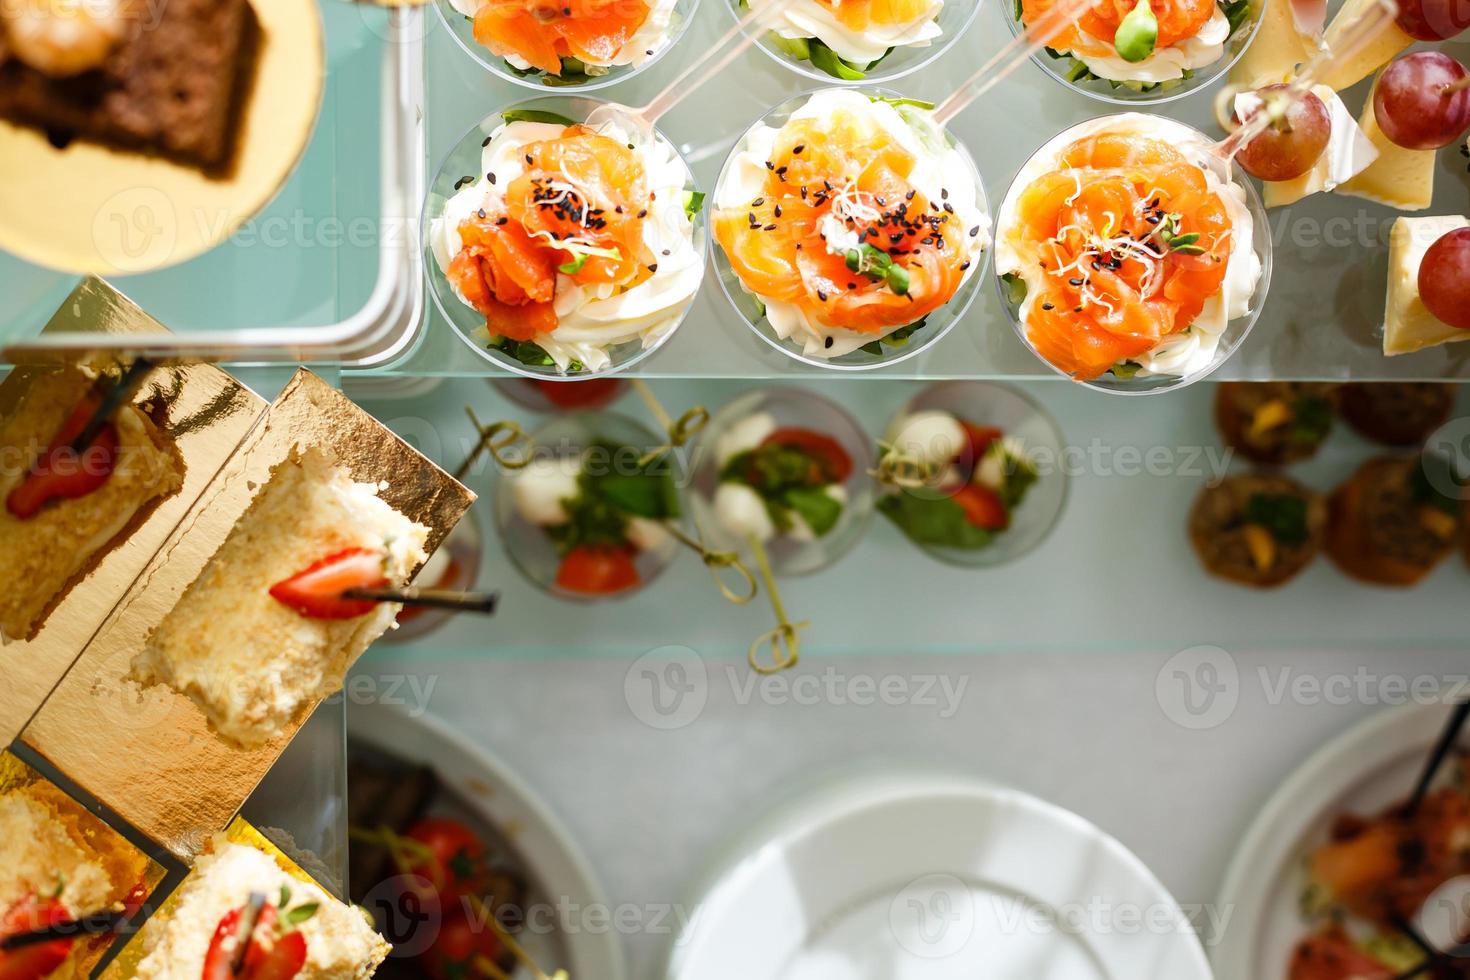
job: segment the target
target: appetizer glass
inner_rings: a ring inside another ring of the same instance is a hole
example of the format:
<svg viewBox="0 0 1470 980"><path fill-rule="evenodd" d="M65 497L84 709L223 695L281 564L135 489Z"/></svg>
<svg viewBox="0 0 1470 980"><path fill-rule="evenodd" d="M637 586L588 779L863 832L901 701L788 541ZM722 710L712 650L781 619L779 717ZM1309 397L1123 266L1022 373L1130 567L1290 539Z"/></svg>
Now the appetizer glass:
<svg viewBox="0 0 1470 980"><path fill-rule="evenodd" d="M798 338L781 339L766 318L763 302L745 288L721 246L712 247L722 292L758 338L785 355L808 366L837 371L864 371L892 365L916 356L943 338L958 322L977 294L990 263L993 238L952 298L926 318L924 325L900 342L885 339L840 356L824 358L806 354ZM753 123L735 144L724 162L710 206L720 199L720 191L731 178L739 156L748 148L751 135L761 125L778 129L820 89L812 89L784 101ZM974 182L977 206L983 214L987 234L993 230L994 218L977 165L962 142L946 131L946 137L965 163ZM903 96L889 90L864 88L854 90L872 98L906 101Z"/></svg>
<svg viewBox="0 0 1470 980"><path fill-rule="evenodd" d="M698 296L691 296L674 324L648 347L638 338L607 348L612 364L603 370L562 373L555 364L528 364L496 348L488 348L484 316L460 300L436 258L431 244L433 223L467 179L486 180L480 169L483 149L495 131L507 122L506 114L545 115L582 121L610 103L598 99L576 96L550 96L505 106L471 127L448 153L430 185L420 219L421 252L435 306L464 342L483 359L510 373L524 377L571 383L593 377L605 377L628 370L651 356L679 330ZM708 265L707 211L701 206L692 212L693 247L703 265ZM699 200L699 190L686 158L663 133L655 130L656 140L674 150L686 173L685 192Z"/></svg>
<svg viewBox="0 0 1470 980"><path fill-rule="evenodd" d="M1154 82L1110 80L1094 75L1079 58L1044 47L1033 53L1032 60L1047 74L1063 85L1096 100L1117 105L1158 105L1183 98L1222 79L1243 56L1254 40L1260 26L1266 2L1286 2L1286 0L1235 0L1216 4L1230 20L1232 28L1219 59L1208 65L1187 71L1182 77ZM1026 29L1021 17L1021 0L1003 0L1006 23L1014 35L1018 36Z"/></svg>
<svg viewBox="0 0 1470 980"><path fill-rule="evenodd" d="M413 584L425 588L436 588L462 592L474 589L477 583L483 551L483 534L473 506L450 533L439 549L447 554L450 564L443 577L436 581L425 579L421 571ZM446 623L454 615L451 611L431 607L404 606L397 617L397 627L384 634L382 641L392 643L413 641L427 635Z"/></svg>
<svg viewBox="0 0 1470 980"><path fill-rule="evenodd" d="M1096 390L1125 395L1144 395L1183 388L1212 374L1235 352L1256 324L1269 292L1272 274L1272 231L1267 212L1253 182L1238 164L1218 158L1211 165L1218 177L1242 186L1252 225L1252 247L1260 264L1260 275L1253 290L1248 313L1230 321L1220 335L1212 360L1207 366L1184 375L1146 374L1141 372L1131 377L1121 377L1110 372L1091 380L1077 380L1037 353L1038 359L1063 377ZM1024 187L1021 182L1032 162L1046 155L1054 154L1076 138L1077 131L1096 124L1097 120L1091 120L1063 132L1042 146L1023 166L1010 186L999 212L1002 216L1009 214ZM994 279L1001 303L1022 343L1036 354L1020 316L1021 303L997 268ZM1170 119L1170 124L1189 130L1204 144L1217 145L1217 141L1188 125ZM995 240L1000 241L1006 231L997 224Z"/></svg>
<svg viewBox="0 0 1470 980"><path fill-rule="evenodd" d="M1040 545L1057 525L1069 494L1069 478L1066 468L1064 436L1053 417L1038 403L1016 387L981 381L948 381L929 385L902 407L890 423L890 432L902 419L920 412L941 411L967 423L1000 429L1006 437L1019 438L1029 459L1037 466L1037 479L1011 514L1011 523L984 548L965 548L912 542L929 556L950 565L976 568L1000 566L1020 559ZM903 488L882 484L882 493L942 494L937 488Z"/></svg>
<svg viewBox="0 0 1470 980"><path fill-rule="evenodd" d="M475 61L494 75L509 82L544 93L558 89L588 92L599 90L633 78L650 68L681 40L696 15L700 0L674 0L672 15L667 34L652 51L641 64L613 66L603 69L592 69L601 73L569 73L565 66L563 76L554 76L534 68L522 72L474 38L473 17L465 14L450 0L434 0L433 6L440 19L458 45Z"/></svg>
<svg viewBox="0 0 1470 980"><path fill-rule="evenodd" d="M858 68L842 60L826 45L814 46L806 39L785 39L769 28L754 38L757 46L769 57L796 73L824 85L875 85L894 81L921 70L939 58L969 30L979 11L980 0L947 0L935 19L942 33L927 45L893 47L877 61ZM750 9L744 0L721 0L738 21ZM813 48L818 52L816 60L827 65L825 69L812 59ZM793 0L793 7L803 1Z"/></svg>
<svg viewBox="0 0 1470 980"><path fill-rule="evenodd" d="M500 469L495 479L494 504L497 532L513 565L533 584L560 599L588 603L631 596L644 590L663 572L677 555L678 545L671 536L666 548L656 551L638 551L634 560L639 579L638 586L609 594L592 594L564 589L556 581L562 558L546 528L525 520L516 509L512 483L525 469ZM595 413L577 412L558 416L528 434L537 460L530 465L546 465L550 459L578 459L587 448L598 441L608 441L649 453L667 442L641 423L618 413L604 411ZM678 455L670 452L665 457L671 467L677 465ZM673 474L677 485L679 473Z"/></svg>
<svg viewBox="0 0 1470 980"><path fill-rule="evenodd" d="M771 414L777 428L805 428L835 439L852 460L852 471L842 485L848 496L837 524L827 534L805 543L782 533L764 543L773 571L778 577L806 575L824 569L848 553L864 536L873 516L877 490L871 475L875 462L871 440L858 423L843 407L824 397L799 387L771 386L745 392L718 409L699 436L688 498L690 511L712 547L740 552L749 562L750 544L725 531L716 517L713 500L720 484L721 467L715 448L733 426L759 412Z"/></svg>
<svg viewBox="0 0 1470 980"><path fill-rule="evenodd" d="M627 388L627 382L621 378L592 375L570 382L552 381L522 377L486 379L497 392L514 404L530 411L547 414L569 411L590 411L605 408L621 397Z"/></svg>

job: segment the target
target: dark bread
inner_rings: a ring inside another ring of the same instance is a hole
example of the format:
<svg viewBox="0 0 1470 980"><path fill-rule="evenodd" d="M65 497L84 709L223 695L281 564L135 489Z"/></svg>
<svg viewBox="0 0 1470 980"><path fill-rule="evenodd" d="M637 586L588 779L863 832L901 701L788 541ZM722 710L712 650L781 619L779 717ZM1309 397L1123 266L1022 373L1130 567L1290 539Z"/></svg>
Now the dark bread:
<svg viewBox="0 0 1470 980"><path fill-rule="evenodd" d="M118 44L102 67L65 80L53 78L22 63L13 55L0 31L0 117L44 130L59 148L78 138L121 149L150 152L217 174L230 168L241 109L249 90L260 30L248 0L133 0L137 7L129 22L130 34Z"/></svg>

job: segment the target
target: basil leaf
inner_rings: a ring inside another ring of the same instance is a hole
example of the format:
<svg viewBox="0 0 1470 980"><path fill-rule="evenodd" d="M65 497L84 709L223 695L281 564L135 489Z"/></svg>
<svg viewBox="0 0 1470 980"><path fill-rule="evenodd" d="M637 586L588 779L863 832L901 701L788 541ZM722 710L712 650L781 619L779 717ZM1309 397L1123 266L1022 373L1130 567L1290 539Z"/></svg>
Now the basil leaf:
<svg viewBox="0 0 1470 980"><path fill-rule="evenodd" d="M576 124L574 120L554 112L543 110L525 108L505 110L501 115L505 122L531 122L561 125L570 127Z"/></svg>
<svg viewBox="0 0 1470 980"><path fill-rule="evenodd" d="M818 537L824 536L834 528L840 519L843 509L842 503L828 494L824 488L794 488L785 492L781 500L789 509L799 515Z"/></svg>
<svg viewBox="0 0 1470 980"><path fill-rule="evenodd" d="M818 39L810 39L810 62L820 70L836 78L851 81L859 81L867 77L865 73L850 65L842 59L830 48Z"/></svg>
<svg viewBox="0 0 1470 980"><path fill-rule="evenodd" d="M306 903L291 909L284 914L283 919L285 925L289 928L297 927L312 918L319 910L319 903Z"/></svg>
<svg viewBox="0 0 1470 980"><path fill-rule="evenodd" d="M964 509L950 497L931 498L901 492L883 497L878 504L878 510L898 527L905 535L918 544L978 550L989 546L994 540L995 532L971 524L966 518Z"/></svg>
<svg viewBox="0 0 1470 980"><path fill-rule="evenodd" d="M701 191L694 191L690 192L685 192L685 201L684 208L687 218L692 222L701 211L706 197L705 193Z"/></svg>
<svg viewBox="0 0 1470 980"><path fill-rule="evenodd" d="M1309 537L1307 522L1308 505L1306 499L1290 494L1268 494L1258 493L1251 496L1247 501L1243 515L1246 522L1264 527L1278 542L1288 545L1298 545L1307 541Z"/></svg>

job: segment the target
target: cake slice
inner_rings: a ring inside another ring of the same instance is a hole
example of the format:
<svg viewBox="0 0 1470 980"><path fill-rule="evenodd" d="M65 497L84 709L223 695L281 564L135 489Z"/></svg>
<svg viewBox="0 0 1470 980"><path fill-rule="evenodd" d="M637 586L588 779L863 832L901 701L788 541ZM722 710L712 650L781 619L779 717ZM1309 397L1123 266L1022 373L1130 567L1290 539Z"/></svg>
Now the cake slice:
<svg viewBox="0 0 1470 980"><path fill-rule="evenodd" d="M120 408L111 419L109 442L117 444L111 468L99 486L79 496L42 499L20 491L35 460L58 439L70 422L77 428L90 416L88 399L94 380L77 368L36 375L12 415L0 422L0 457L25 463L0 469L0 554L5 556L7 588L0 592L0 640L32 639L51 610L164 499L181 489L185 467L175 448L144 411L131 404Z"/></svg>
<svg viewBox="0 0 1470 980"><path fill-rule="evenodd" d="M373 929L361 912L338 901L314 884L287 873L273 858L255 848L218 838L212 852L200 858L194 870L159 919L149 923L142 935L143 956L134 975L139 980L197 980L202 976L293 976L298 980L367 980L390 952L390 947ZM241 972L230 971L227 961L245 935L250 937ZM248 918L255 918L255 929L247 935Z"/></svg>
<svg viewBox="0 0 1470 980"><path fill-rule="evenodd" d="M0 117L44 130L58 148L78 138L121 149L150 152L210 171L226 168L231 160L240 109L249 89L259 29L247 0L14 0L0 8Z"/></svg>
<svg viewBox="0 0 1470 980"><path fill-rule="evenodd" d="M0 935L9 935L106 911L118 911L143 899L148 859L117 840L116 846L107 843L111 831L49 783L37 782L0 794ZM62 940L30 953L37 961L28 965L46 970L44 977L85 976L105 942ZM5 970L7 954L0 952L0 975L13 976Z"/></svg>
<svg viewBox="0 0 1470 980"><path fill-rule="evenodd" d="M378 496L378 485L355 482L325 449L311 448L294 452L276 468L241 520L133 659L131 677L144 684L165 684L195 701L217 734L241 748L255 748L277 738L315 701L340 689L350 665L394 622L398 603L369 603L352 616L352 607L315 610L277 598L281 585L344 554L370 554L386 585L404 586L424 558L428 529L400 514Z"/></svg>

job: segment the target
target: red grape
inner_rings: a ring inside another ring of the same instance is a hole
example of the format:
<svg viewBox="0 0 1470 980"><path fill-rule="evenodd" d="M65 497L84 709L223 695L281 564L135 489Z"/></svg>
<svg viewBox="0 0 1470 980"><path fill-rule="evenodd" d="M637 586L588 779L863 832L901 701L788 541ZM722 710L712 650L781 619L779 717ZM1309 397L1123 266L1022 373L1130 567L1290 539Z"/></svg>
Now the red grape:
<svg viewBox="0 0 1470 980"><path fill-rule="evenodd" d="M1437 240L1426 253L1418 273L1418 285L1421 297L1426 307L1436 318L1456 328L1470 329L1470 227L1450 232Z"/></svg>
<svg viewBox="0 0 1470 980"><path fill-rule="evenodd" d="M1289 107L1283 117L1272 122L1271 126L1245 146L1236 158L1243 170L1264 181L1281 181L1295 179L1311 170L1327 147L1331 136L1331 117L1323 101L1314 93L1309 92ZM1266 107L1251 112L1270 111L1273 93L1285 90L1288 86L1278 84L1264 87L1258 93Z"/></svg>
<svg viewBox="0 0 1470 980"><path fill-rule="evenodd" d="M1436 41L1452 38L1470 26L1470 0L1401 0L1397 24L1405 32L1420 41Z"/></svg>
<svg viewBox="0 0 1470 980"><path fill-rule="evenodd" d="M1453 144L1470 126L1470 90L1445 91L1470 75L1462 64L1439 51L1424 51L1408 55L1390 64L1381 74L1374 89L1374 113L1379 126L1388 139L1399 146L1416 150L1434 150Z"/></svg>

